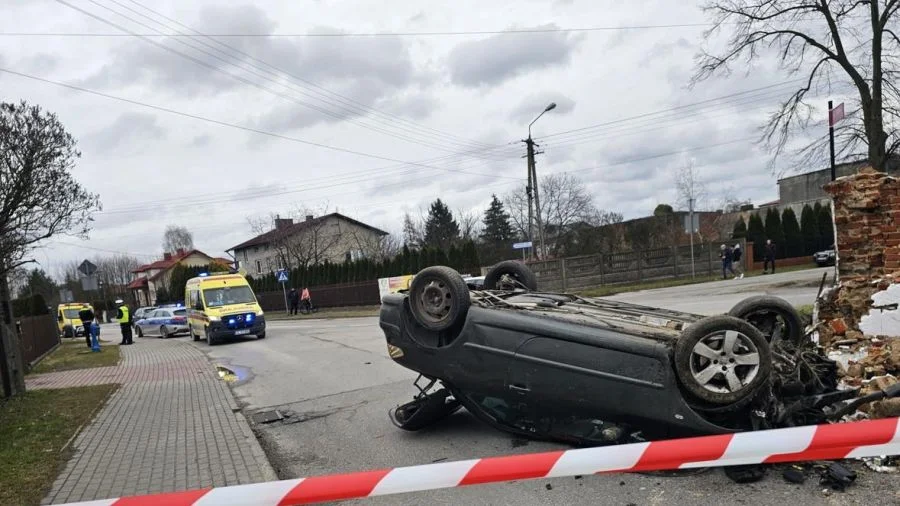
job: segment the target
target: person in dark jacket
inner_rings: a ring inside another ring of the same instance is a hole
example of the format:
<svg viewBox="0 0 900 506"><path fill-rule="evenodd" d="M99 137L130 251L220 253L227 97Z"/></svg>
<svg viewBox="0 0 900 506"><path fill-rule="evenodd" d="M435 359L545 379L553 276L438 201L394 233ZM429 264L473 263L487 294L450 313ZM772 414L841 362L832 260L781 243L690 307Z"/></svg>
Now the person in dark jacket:
<svg viewBox="0 0 900 506"><path fill-rule="evenodd" d="M133 323L130 310L123 300L119 299L115 301L118 308L116 318L120 326L122 337L122 341L119 345L133 345L132 328Z"/></svg>
<svg viewBox="0 0 900 506"><path fill-rule="evenodd" d="M91 326L95 318L95 314L89 305L80 310L78 314L80 319L82 323L82 327L84 330L84 334L88 348L92 347L91 346Z"/></svg>
<svg viewBox="0 0 900 506"><path fill-rule="evenodd" d="M741 263L742 254L742 250L739 242L733 246L733 266L735 270L738 274L737 279L743 279L744 275L743 269Z"/></svg>
<svg viewBox="0 0 900 506"><path fill-rule="evenodd" d="M775 245L769 238L766 242L764 253L764 270L763 274L767 274L769 265L770 263L772 268L771 273L775 274L775 258L776 252Z"/></svg>
<svg viewBox="0 0 900 506"><path fill-rule="evenodd" d="M288 299L290 307L289 315L294 315L298 314L299 300L299 295L295 287L291 289L288 295Z"/></svg>
<svg viewBox="0 0 900 506"><path fill-rule="evenodd" d="M723 279L727 279L727 272L731 273L733 277L737 277L733 269L733 253L732 249L724 244L722 244L720 248L721 250L720 257L722 261L723 275Z"/></svg>

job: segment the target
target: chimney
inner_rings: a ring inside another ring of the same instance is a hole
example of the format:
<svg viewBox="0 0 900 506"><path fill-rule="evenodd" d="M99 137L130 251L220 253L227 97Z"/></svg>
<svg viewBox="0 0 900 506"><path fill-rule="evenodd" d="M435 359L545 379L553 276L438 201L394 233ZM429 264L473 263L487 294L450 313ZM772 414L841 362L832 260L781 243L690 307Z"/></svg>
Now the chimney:
<svg viewBox="0 0 900 506"><path fill-rule="evenodd" d="M163 260L171 260L172 256L171 253L166 252L165 251Z"/></svg>
<svg viewBox="0 0 900 506"><path fill-rule="evenodd" d="M314 218L314 216L312 215L306 215L305 220L308 222L313 220Z"/></svg>
<svg viewBox="0 0 900 506"><path fill-rule="evenodd" d="M275 222L275 229L278 230L283 229L281 228L287 227L293 224L293 219L289 218L283 219L276 217Z"/></svg>

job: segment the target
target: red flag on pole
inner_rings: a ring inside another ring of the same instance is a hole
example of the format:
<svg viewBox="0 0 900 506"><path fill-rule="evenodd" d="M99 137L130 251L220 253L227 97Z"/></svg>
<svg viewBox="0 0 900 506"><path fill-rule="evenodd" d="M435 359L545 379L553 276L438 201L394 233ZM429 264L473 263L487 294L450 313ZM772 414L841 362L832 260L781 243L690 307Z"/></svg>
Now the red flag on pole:
<svg viewBox="0 0 900 506"><path fill-rule="evenodd" d="M843 119L845 118L844 102L829 110L829 126L833 126Z"/></svg>

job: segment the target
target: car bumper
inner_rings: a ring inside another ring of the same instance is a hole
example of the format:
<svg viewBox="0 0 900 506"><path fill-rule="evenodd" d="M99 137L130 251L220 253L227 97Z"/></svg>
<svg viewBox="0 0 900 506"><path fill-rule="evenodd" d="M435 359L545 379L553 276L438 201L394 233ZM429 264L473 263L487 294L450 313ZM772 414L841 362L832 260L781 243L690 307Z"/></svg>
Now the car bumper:
<svg viewBox="0 0 900 506"><path fill-rule="evenodd" d="M216 339L253 336L257 336L264 333L266 329L266 324L264 318L260 316L255 320L251 326L236 328L229 328L222 322L211 322L208 328L207 332Z"/></svg>
<svg viewBox="0 0 900 506"><path fill-rule="evenodd" d="M170 335L185 333L188 333L189 329L188 324L180 324L178 325L166 325L166 329L167 329Z"/></svg>

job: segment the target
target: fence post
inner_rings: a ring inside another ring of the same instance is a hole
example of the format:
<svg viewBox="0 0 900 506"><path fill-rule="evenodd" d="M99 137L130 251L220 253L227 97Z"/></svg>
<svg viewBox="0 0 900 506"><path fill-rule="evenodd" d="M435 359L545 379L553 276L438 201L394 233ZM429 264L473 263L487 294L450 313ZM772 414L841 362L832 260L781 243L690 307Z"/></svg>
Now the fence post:
<svg viewBox="0 0 900 506"><path fill-rule="evenodd" d="M562 292L567 292L567 281L566 262L566 258L559 258L559 267L561 275Z"/></svg>
<svg viewBox="0 0 900 506"><path fill-rule="evenodd" d="M673 272L674 278L678 279L678 246L677 244L672 247L673 267Z"/></svg>
<svg viewBox="0 0 900 506"><path fill-rule="evenodd" d="M642 271L642 258L644 251L645 250L637 250L637 263L638 279L638 283L639 283L643 280Z"/></svg>
<svg viewBox="0 0 900 506"><path fill-rule="evenodd" d="M712 276L713 275L713 271L712 267L713 263L712 250L713 250L712 245L712 243L707 243L706 245L708 252L708 276Z"/></svg>
<svg viewBox="0 0 900 506"><path fill-rule="evenodd" d="M604 255L605 254L601 253L598 256L599 265L600 271L600 285L602 286L604 283L603 276L604 278Z"/></svg>

